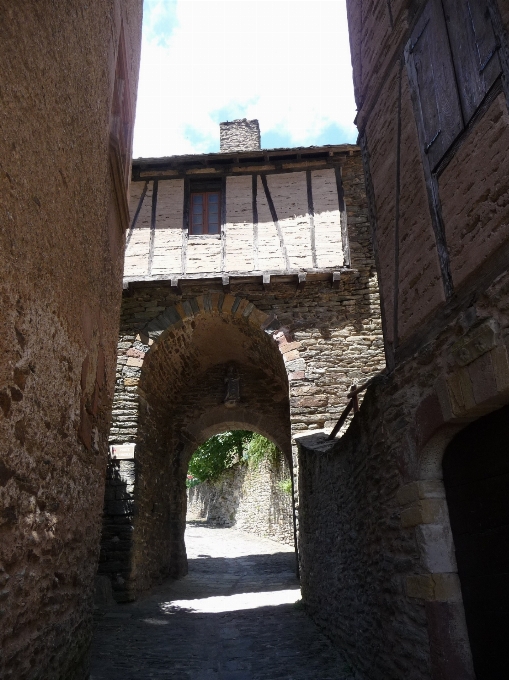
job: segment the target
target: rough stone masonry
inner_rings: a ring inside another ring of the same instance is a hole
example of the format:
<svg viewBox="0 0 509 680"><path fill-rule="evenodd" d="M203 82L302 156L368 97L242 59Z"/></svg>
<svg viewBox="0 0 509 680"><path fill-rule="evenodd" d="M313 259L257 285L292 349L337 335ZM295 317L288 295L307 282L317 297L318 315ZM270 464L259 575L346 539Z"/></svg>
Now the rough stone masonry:
<svg viewBox="0 0 509 680"><path fill-rule="evenodd" d="M259 124L258 120L253 120L242 119L229 122L220 123L220 152L250 151L259 151L261 148L261 142Z"/></svg>
<svg viewBox="0 0 509 680"><path fill-rule="evenodd" d="M345 436L332 443L320 435L300 438L300 534L303 598L315 618L346 652L352 664L372 680L490 680L506 678L509 661L505 639L509 629L507 592L508 552L500 546L507 545L508 488L506 411L497 411L509 403L509 279L508 90L508 8L503 2L347 2L359 126L381 293L387 375L373 384ZM440 73L435 80L421 74Z"/></svg>
<svg viewBox="0 0 509 680"><path fill-rule="evenodd" d="M384 367L378 293L359 148L347 145L259 152L253 151L139 160L133 165L132 220L128 240L111 441L115 451L111 462L105 508L100 573L110 577L117 600L129 600L167 575L182 576L187 570L184 540L186 500L185 480L188 462L195 448L211 436L227 429L249 429L270 438L283 452L294 477L294 508L299 514L294 434L333 426L346 404L345 395L352 383L361 383ZM221 233L195 234L190 232L192 196L220 195ZM236 404L226 404L226 379L233 365L240 382L240 396Z"/></svg>
<svg viewBox="0 0 509 680"><path fill-rule="evenodd" d="M0 163L0 289L2 332L0 336L0 583L0 677L4 680L82 680L87 677L88 649L91 636L94 577L97 566L111 408L115 377L116 348L126 224L130 153L141 41L141 0L77 3L46 0L20 3L0 2L0 40L2 48Z"/></svg>

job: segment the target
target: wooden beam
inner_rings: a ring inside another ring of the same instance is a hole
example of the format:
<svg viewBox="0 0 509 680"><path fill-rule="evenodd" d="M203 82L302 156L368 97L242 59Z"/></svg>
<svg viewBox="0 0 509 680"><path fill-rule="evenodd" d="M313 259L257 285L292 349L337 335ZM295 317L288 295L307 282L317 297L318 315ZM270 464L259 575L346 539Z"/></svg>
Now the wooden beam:
<svg viewBox="0 0 509 680"><path fill-rule="evenodd" d="M340 284L341 272L335 270L332 274L332 288L337 289L339 289Z"/></svg>
<svg viewBox="0 0 509 680"><path fill-rule="evenodd" d="M301 290L305 287L306 283L307 274L304 272L300 272L302 273L298 273L298 289Z"/></svg>
<svg viewBox="0 0 509 680"><path fill-rule="evenodd" d="M263 285L263 286L266 291L269 287L270 289L271 281L271 275L268 273L263 273L262 277Z"/></svg>
<svg viewBox="0 0 509 680"><path fill-rule="evenodd" d="M222 275L222 283L223 289L225 293L229 293L230 291L230 277L227 275Z"/></svg>

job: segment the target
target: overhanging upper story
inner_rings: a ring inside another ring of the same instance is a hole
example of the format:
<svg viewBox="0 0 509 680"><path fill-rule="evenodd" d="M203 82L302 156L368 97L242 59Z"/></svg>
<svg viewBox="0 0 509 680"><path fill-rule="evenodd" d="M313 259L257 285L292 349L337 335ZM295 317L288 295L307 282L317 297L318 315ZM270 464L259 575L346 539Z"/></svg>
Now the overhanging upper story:
<svg viewBox="0 0 509 680"><path fill-rule="evenodd" d="M125 286L132 281L171 280L174 285L187 279L222 279L223 283L255 277L267 283L272 278L339 278L340 272L352 267L349 227L366 220L363 170L358 146L342 145L302 148L244 151L139 159L133 161L130 205L131 223L127 236L125 267Z"/></svg>

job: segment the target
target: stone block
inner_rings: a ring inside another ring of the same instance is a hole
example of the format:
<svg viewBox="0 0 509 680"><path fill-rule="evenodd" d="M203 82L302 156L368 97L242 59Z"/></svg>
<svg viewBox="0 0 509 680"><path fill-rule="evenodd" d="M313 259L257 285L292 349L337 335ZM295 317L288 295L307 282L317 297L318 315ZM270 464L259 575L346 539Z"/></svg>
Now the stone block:
<svg viewBox="0 0 509 680"><path fill-rule="evenodd" d="M283 337L285 341L281 342L279 342L279 347L282 354L286 354L293 351L298 350L302 347L302 343L297 341L293 342L286 342L286 340L283 334Z"/></svg>
<svg viewBox="0 0 509 680"><path fill-rule="evenodd" d="M141 368L143 365L143 359L133 357L129 357L127 361L127 366L136 367Z"/></svg>
<svg viewBox="0 0 509 680"><path fill-rule="evenodd" d="M399 504L403 506L418 501L420 498L418 484L417 482L413 482L400 487L396 495L397 500Z"/></svg>
<svg viewBox="0 0 509 680"><path fill-rule="evenodd" d="M447 379L447 386L449 394L451 407L454 416L458 416L462 415L467 411L475 407L475 402L472 385L467 368L461 368L450 375Z"/></svg>
<svg viewBox="0 0 509 680"><path fill-rule="evenodd" d="M468 365L468 373L472 387L474 399L476 404L480 404L497 395L497 385L494 373L490 354L484 354Z"/></svg>
<svg viewBox="0 0 509 680"><path fill-rule="evenodd" d="M421 565L428 571L432 573L453 572L457 570L452 534L448 524L422 524L417 529L416 535L421 557Z"/></svg>
<svg viewBox="0 0 509 680"><path fill-rule="evenodd" d="M424 574L407 576L406 581L406 593L408 597L421 599L429 601L456 602L461 601L461 588L459 578L457 573L437 573L435 574Z"/></svg>
<svg viewBox="0 0 509 680"><path fill-rule="evenodd" d="M466 335L453 345L452 349L452 353L459 366L466 366L496 346L496 335L498 328L498 324L494 319L490 319L479 325L469 330Z"/></svg>
<svg viewBox="0 0 509 680"><path fill-rule="evenodd" d="M232 307L235 301L235 297L229 294L225 294L224 297L221 310L223 314L230 314L232 311Z"/></svg>
<svg viewBox="0 0 509 680"><path fill-rule="evenodd" d="M257 327L261 327L267 319L267 314L255 308L251 312L248 317L249 323Z"/></svg>
<svg viewBox="0 0 509 680"><path fill-rule="evenodd" d="M143 359L145 355L145 353L140 350L138 350L134 348L130 348L126 353L128 357L140 358Z"/></svg>
<svg viewBox="0 0 509 680"><path fill-rule="evenodd" d="M496 381L497 393L503 393L509 391L509 363L507 353L507 349L505 345L501 344L496 347L490 352L491 360Z"/></svg>
<svg viewBox="0 0 509 680"><path fill-rule="evenodd" d="M406 577L406 593L408 597L426 600L434 600L434 584L431 574L422 574L420 575L411 575Z"/></svg>
<svg viewBox="0 0 509 680"><path fill-rule="evenodd" d="M422 524L440 523L448 519L447 510L444 499L422 499L405 510L401 511L401 523L404 528L408 528Z"/></svg>

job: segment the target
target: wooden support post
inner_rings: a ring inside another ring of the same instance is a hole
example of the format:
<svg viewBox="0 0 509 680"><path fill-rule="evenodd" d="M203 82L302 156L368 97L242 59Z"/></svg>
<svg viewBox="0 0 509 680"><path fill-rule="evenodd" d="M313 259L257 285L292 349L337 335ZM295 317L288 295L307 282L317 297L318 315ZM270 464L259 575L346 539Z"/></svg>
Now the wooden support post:
<svg viewBox="0 0 509 680"><path fill-rule="evenodd" d="M180 285L179 279L176 277L172 277L171 280L171 291L175 294L180 295L178 296L182 295L182 291Z"/></svg>

